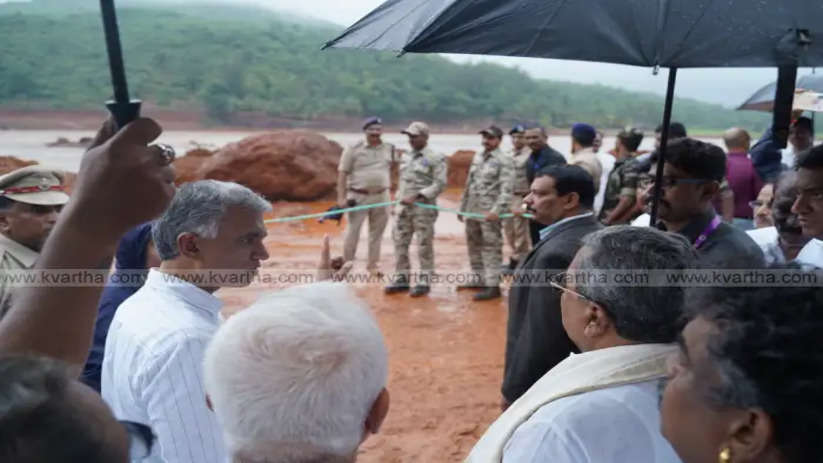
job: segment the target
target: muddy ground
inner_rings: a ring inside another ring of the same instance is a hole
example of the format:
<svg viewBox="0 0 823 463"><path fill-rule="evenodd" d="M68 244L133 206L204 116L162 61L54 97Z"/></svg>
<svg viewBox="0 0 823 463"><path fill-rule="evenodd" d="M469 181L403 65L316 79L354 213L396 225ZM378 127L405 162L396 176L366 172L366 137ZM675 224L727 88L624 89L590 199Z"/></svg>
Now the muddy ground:
<svg viewBox="0 0 823 463"><path fill-rule="evenodd" d="M451 286L435 286L427 298L411 298L405 293L387 296L378 283L358 283L357 290L372 306L386 339L390 357L389 389L391 394L391 409L380 434L373 436L362 446L358 463L460 462L490 423L498 416L506 323L506 298L480 303L471 300L472 291L457 291ZM332 236L332 256L342 254L342 227L333 222L317 223L315 219L285 224L269 224L266 244L271 256L263 265L264 270L312 273L319 259L320 244L324 233ZM463 226L453 214L441 213L436 224L435 253L438 272L467 268L467 258ZM226 312L230 314L251 303L263 292L290 285L287 281L268 284L258 283L244 289L223 289L217 293L226 303ZM331 202L276 203L272 218L325 211ZM383 243L381 265L383 272L390 274L394 262L391 235L387 228ZM366 233L362 234L354 271L365 275ZM448 191L441 197L440 206L456 207L459 191ZM412 250L413 269L417 266L414 244Z"/></svg>

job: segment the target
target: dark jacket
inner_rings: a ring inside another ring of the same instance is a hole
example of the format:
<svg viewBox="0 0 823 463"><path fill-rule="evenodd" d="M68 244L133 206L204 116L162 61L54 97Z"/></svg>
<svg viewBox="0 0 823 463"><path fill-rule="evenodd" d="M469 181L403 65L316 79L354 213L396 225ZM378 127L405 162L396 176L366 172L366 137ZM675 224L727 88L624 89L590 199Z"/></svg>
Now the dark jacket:
<svg viewBox="0 0 823 463"><path fill-rule="evenodd" d="M752 269L764 267L765 263L764 257L761 249L746 232L726 223L721 223L713 233L709 234L704 244L697 250L699 261L699 267L703 269ZM677 233L686 237L691 243L695 243L699 235L705 230L716 215L713 209L695 219ZM658 226L659 229L666 231L661 221Z"/></svg>
<svg viewBox="0 0 823 463"><path fill-rule="evenodd" d="M563 328L560 307L560 292L547 284L549 275L565 271L580 247L581 237L603 228L593 216L573 220L559 225L543 240L537 243L532 251L516 269L509 295L509 312L502 393L508 402L514 402L547 372L571 353L577 351ZM533 278L539 282L529 286L527 278Z"/></svg>

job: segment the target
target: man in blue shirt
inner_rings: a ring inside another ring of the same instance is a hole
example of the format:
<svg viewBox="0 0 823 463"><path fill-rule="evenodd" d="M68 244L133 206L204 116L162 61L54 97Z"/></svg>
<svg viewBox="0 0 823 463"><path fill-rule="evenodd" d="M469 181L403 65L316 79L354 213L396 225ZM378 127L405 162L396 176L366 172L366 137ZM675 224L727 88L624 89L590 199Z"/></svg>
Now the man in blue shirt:
<svg viewBox="0 0 823 463"><path fill-rule="evenodd" d="M552 165L561 165L567 163L565 157L560 153L549 146L547 142L548 137L544 128L540 126L530 126L525 133L525 139L532 152L526 164L527 176L529 184L535 179L536 173L545 167ZM530 232L532 243L538 243L540 240L540 229L546 226L532 220L530 223Z"/></svg>

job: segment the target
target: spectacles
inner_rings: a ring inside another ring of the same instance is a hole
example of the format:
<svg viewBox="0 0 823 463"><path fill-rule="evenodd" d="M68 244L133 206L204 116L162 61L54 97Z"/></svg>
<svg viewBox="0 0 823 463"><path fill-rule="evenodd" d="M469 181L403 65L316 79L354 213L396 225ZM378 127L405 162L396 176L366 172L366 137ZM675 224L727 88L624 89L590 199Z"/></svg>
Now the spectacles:
<svg viewBox="0 0 823 463"><path fill-rule="evenodd" d="M139 423L128 421L119 421L126 431L129 437L130 445L130 459L134 460L136 459L140 460L148 458L151 454L152 447L156 438L152 430L149 426Z"/></svg>
<svg viewBox="0 0 823 463"><path fill-rule="evenodd" d="M714 181L710 179L692 178L681 178L669 176L662 176L661 188L670 188L680 184L697 184L708 183ZM641 188L646 188L656 183L656 176L645 174L639 177L639 184Z"/></svg>
<svg viewBox="0 0 823 463"><path fill-rule="evenodd" d="M565 286L565 282L567 277L568 272L563 272L556 274L554 278L549 281L549 285L561 291L569 293L581 299L587 300L593 302L590 298L576 291L569 289Z"/></svg>

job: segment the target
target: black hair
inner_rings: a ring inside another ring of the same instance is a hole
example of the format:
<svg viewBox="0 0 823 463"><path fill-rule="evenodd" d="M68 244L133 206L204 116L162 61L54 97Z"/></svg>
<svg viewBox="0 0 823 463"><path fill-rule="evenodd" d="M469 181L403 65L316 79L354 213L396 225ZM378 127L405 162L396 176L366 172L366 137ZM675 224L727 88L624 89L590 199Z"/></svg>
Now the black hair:
<svg viewBox="0 0 823 463"><path fill-rule="evenodd" d="M4 196L0 196L0 211L4 211L9 209L17 202L5 196Z"/></svg>
<svg viewBox="0 0 823 463"><path fill-rule="evenodd" d="M692 318L701 317L718 327L710 336L708 343L709 356L724 384L705 389L706 398L714 407L759 408L770 416L774 424L775 444L788 461L818 461L820 454L820 436L823 432L823 351L817 347L823 327L823 291L818 287L781 286L753 288L733 287L703 289L696 294L697 302L691 305L689 314ZM795 266L770 266L770 270L796 273L798 281L809 274Z"/></svg>
<svg viewBox="0 0 823 463"><path fill-rule="evenodd" d="M669 135L670 139L683 138L688 137L687 132L685 126L681 123L677 122L673 122L670 124ZM661 133L663 128L662 123L655 128L655 133Z"/></svg>
<svg viewBox="0 0 823 463"><path fill-rule="evenodd" d="M796 157L796 167L810 169L814 170L823 168L823 145L818 145L802 152Z"/></svg>
<svg viewBox="0 0 823 463"><path fill-rule="evenodd" d="M808 130L812 134L814 134L814 125L812 119L805 117L800 117L792 123L792 127L802 127Z"/></svg>
<svg viewBox="0 0 823 463"><path fill-rule="evenodd" d="M621 143L628 151L633 152L637 150L641 143L644 137L643 133L636 129L633 128L629 129L625 129L618 133L617 137Z"/></svg>
<svg viewBox="0 0 823 463"><path fill-rule="evenodd" d="M667 146L665 162L670 164L686 172L695 178L722 181L726 174L726 155L720 147L712 144L689 138L672 140ZM656 162L660 152L655 152L652 157L652 162Z"/></svg>
<svg viewBox="0 0 823 463"><path fill-rule="evenodd" d="M0 359L0 446L0 461L23 463L67 463L71 462L108 463L114 461L114 450L105 445L101 423L95 423L83 407L72 401L69 392L72 380L66 367L59 361L47 358L23 355L2 355Z"/></svg>
<svg viewBox="0 0 823 463"><path fill-rule="evenodd" d="M580 205L590 210L593 206L595 194L594 189L594 181L590 173L578 165L552 165L543 168L537 172L535 178L539 177L548 176L553 178L558 195L565 195L573 192L578 194Z"/></svg>
<svg viewBox="0 0 823 463"><path fill-rule="evenodd" d="M697 262L697 254L690 242L679 234L668 233L649 227L634 227L617 224L582 237L582 243L590 252L582 255L577 270L588 275L604 273L607 279L611 271L623 271L630 272L647 271L651 273L650 280L654 278L653 271L680 273L694 267ZM604 308L612 322L618 335L630 341L648 343L673 343L684 324L683 317L686 291L683 285L648 284L644 285L582 283L575 289Z"/></svg>

